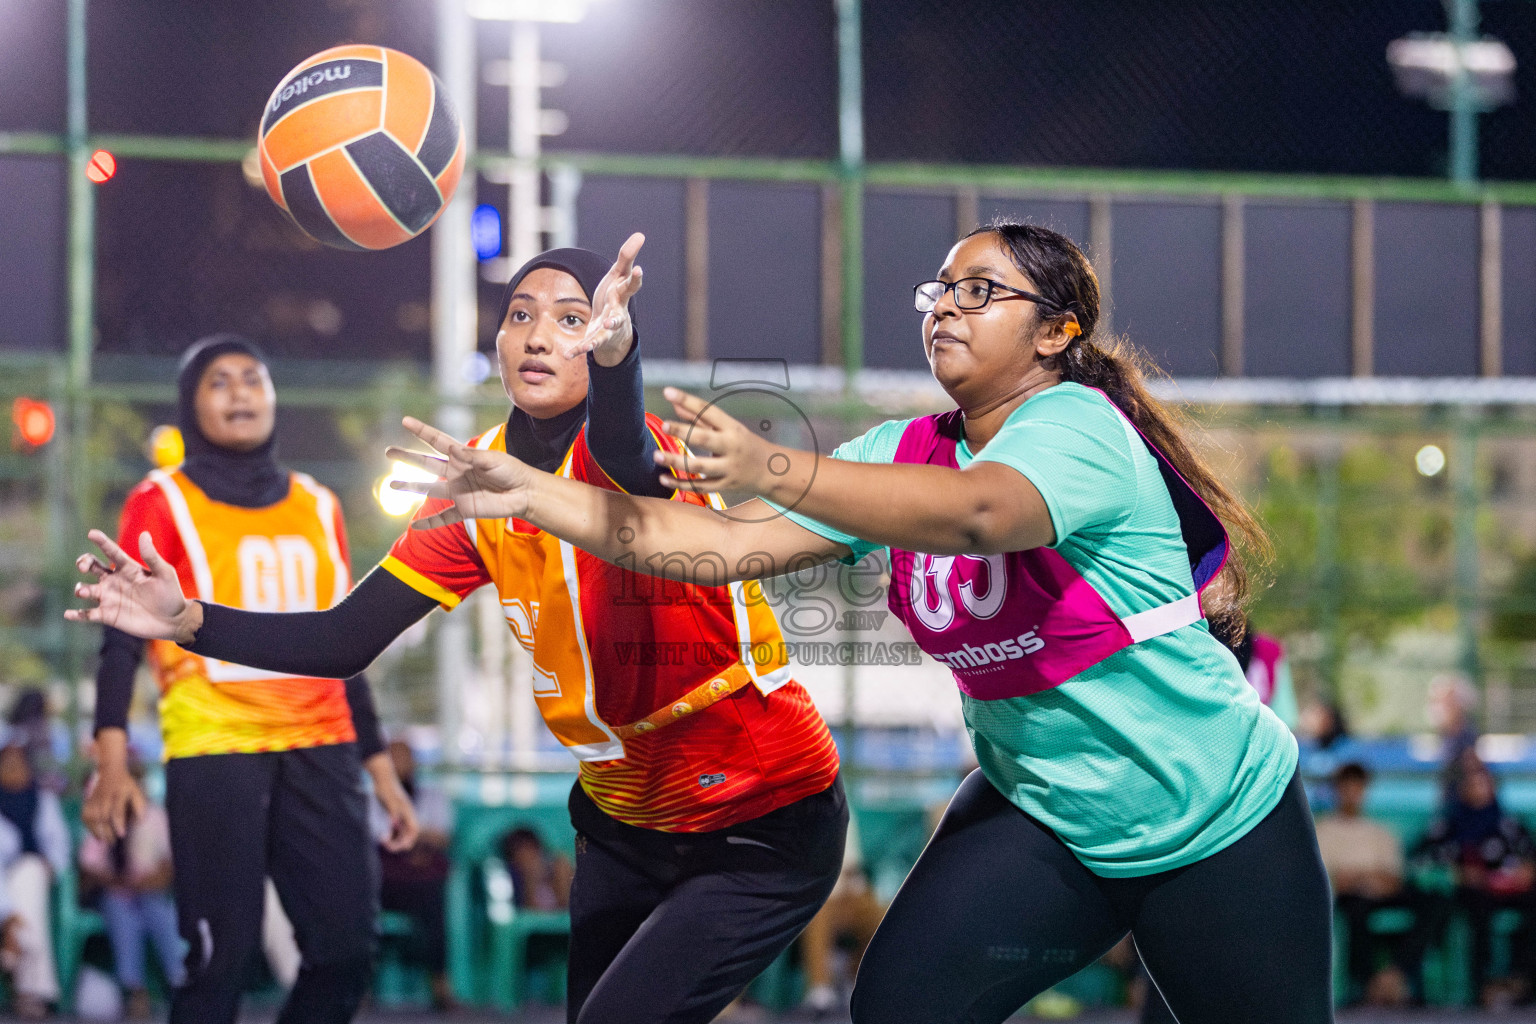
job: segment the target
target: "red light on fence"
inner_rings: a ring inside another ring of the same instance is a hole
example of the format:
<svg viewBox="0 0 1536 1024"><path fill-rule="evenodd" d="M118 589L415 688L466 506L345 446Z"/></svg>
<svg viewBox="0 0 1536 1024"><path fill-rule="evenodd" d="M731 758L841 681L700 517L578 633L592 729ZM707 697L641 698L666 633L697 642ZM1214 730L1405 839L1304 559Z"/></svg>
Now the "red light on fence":
<svg viewBox="0 0 1536 1024"><path fill-rule="evenodd" d="M12 419L16 429L17 439L22 447L33 449L41 447L49 442L54 436L56 427L55 413L47 402L20 396L12 404Z"/></svg>
<svg viewBox="0 0 1536 1024"><path fill-rule="evenodd" d="M105 150L98 150L92 154L86 169L86 176L94 183L100 184L107 181L115 174L116 162L112 154Z"/></svg>

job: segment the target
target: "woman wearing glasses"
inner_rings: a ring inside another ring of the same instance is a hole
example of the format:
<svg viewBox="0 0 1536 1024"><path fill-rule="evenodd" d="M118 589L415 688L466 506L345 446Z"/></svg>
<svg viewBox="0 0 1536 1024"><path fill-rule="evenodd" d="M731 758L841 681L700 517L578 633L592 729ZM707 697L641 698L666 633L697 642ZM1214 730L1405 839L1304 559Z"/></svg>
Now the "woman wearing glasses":
<svg viewBox="0 0 1536 1024"><path fill-rule="evenodd" d="M417 457L444 477L423 489L455 503L421 525L517 514L606 559L661 567L678 579L713 551L742 579L887 548L892 561L890 606L929 653L953 669L980 766L959 788L941 825L894 901L862 964L852 1006L855 1022L1004 1021L1026 1000L1090 963L1129 931L1163 995L1183 1024L1324 1024L1331 1021L1329 897L1289 732L1260 701L1207 623L1239 613L1248 588L1241 551L1229 550L1227 526L1262 553L1266 539L1247 512L1195 454L1178 422L1147 392L1135 353L1094 343L1100 292L1089 261L1066 237L1038 227L1004 222L966 236L950 251L937 279L916 289L931 370L958 407L943 415L882 424L825 458L775 446L694 397L669 391L680 420L667 429L712 457L660 452L668 486L706 491L740 487L763 496L734 516L579 486L500 456L468 448L422 423L406 424L447 458Z"/></svg>
<svg viewBox="0 0 1536 1024"><path fill-rule="evenodd" d="M108 541L104 546L120 571L87 564L104 582L82 593L103 597L103 607L72 617L105 622L137 635L196 641L194 652L274 670L346 675L372 661L394 637L438 606L451 610L478 587L494 584L510 629L532 657L535 700L548 727L579 761L579 780L568 800L577 838L566 1017L582 1024L705 1024L788 946L824 903L840 872L848 817L832 735L782 656L784 646L772 609L719 579L695 585L654 580L617 569L524 522L509 518L409 530L345 601L326 612L277 616L188 601L148 549L148 574ZM661 486L651 452L681 448L644 412L638 351L628 301L641 285L637 233L605 276L606 260L585 249L542 252L514 275L503 296L497 345L503 383L514 406L507 420L476 439L476 450L510 455L579 483L704 507L706 499ZM118 603L153 590L157 580L175 608L167 616ZM417 521L441 522L445 501L428 501Z"/></svg>

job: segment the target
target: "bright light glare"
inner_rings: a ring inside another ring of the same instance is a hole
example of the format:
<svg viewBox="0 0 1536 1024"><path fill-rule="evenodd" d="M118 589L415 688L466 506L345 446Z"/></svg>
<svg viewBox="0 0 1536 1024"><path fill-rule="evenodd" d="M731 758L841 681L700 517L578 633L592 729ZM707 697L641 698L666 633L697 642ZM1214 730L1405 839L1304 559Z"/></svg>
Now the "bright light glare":
<svg viewBox="0 0 1536 1024"><path fill-rule="evenodd" d="M430 481L437 478L432 474L399 461L393 461L390 473L379 480L375 490L375 497L381 507L386 514L397 517L411 514L424 499L419 495L393 489L389 484L394 480Z"/></svg>
<svg viewBox="0 0 1536 1024"><path fill-rule="evenodd" d="M587 0L467 0L466 9L471 17L483 20L528 21L566 23L578 23L586 17L588 6Z"/></svg>
<svg viewBox="0 0 1536 1024"><path fill-rule="evenodd" d="M1424 445L1415 455L1415 464L1419 473L1427 477L1432 477L1438 474L1445 468L1446 458L1442 449L1436 445Z"/></svg>

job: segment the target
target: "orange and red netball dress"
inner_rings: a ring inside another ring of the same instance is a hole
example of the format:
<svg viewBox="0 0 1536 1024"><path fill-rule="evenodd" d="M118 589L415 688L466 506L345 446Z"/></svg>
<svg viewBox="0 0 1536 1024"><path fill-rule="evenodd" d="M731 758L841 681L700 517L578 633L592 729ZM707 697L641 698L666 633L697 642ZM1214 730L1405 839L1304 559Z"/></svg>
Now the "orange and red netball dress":
<svg viewBox="0 0 1536 1024"><path fill-rule="evenodd" d="M186 595L254 611L314 611L339 603L351 587L345 528L334 494L304 474L294 473L287 498L267 507L249 508L213 501L180 470L153 472L129 494L123 512L119 543L136 552L140 533L148 530L164 558L174 566ZM195 654L167 641L153 641L149 652L160 690L160 713L166 758L284 750L354 741L355 733L342 680L298 677L255 669Z"/></svg>
<svg viewBox="0 0 1536 1024"><path fill-rule="evenodd" d="M788 666L776 618L755 584L702 587L631 574L518 520L473 520L427 531L409 530L397 541L382 568L449 610L480 585L495 584L510 631L532 656L535 700L550 730L579 759L581 788L603 812L632 826L678 832L714 831L751 819L828 788L836 775L839 761L829 731ZM618 489L590 454L583 429L557 472L607 489ZM500 426L473 441L476 446L505 452L504 427ZM647 422L659 445L678 446L651 417ZM678 493L673 499L703 503L701 496ZM443 504L430 501L418 515L430 515Z"/></svg>

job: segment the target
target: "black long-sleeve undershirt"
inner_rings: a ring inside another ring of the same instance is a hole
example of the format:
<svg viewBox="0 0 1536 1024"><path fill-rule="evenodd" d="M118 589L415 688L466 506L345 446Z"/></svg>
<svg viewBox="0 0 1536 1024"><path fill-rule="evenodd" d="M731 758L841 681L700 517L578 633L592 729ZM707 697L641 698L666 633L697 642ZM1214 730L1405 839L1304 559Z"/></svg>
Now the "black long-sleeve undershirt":
<svg viewBox="0 0 1536 1024"><path fill-rule="evenodd" d="M645 422L644 396L637 335L625 359L613 367L602 367L588 356L589 392L587 404L587 440L593 457L608 476L629 494L667 498L671 493L659 484L659 471L651 455L658 447Z"/></svg>
<svg viewBox="0 0 1536 1024"><path fill-rule="evenodd" d="M372 570L340 604L323 611L295 613L254 612L203 602L203 625L194 641L184 646L194 653L267 670L318 677L349 677L362 672L397 636L435 608L437 603L386 571ZM619 365L605 369L589 359L589 392L586 417L588 445L598 463L614 482L630 493L663 497L669 494L658 482L658 471L650 455L658 447L644 420L643 386L637 343ZM535 465L547 452L513 452ZM538 444L541 440L528 433L523 443ZM560 457L570 440L562 438L550 442L562 445Z"/></svg>
<svg viewBox="0 0 1536 1024"><path fill-rule="evenodd" d="M194 653L257 668L297 675L346 678L361 673L397 636L435 608L437 603L384 570L373 569L344 600L327 610L295 613L254 612L203 602L203 623L194 642L182 646Z"/></svg>

